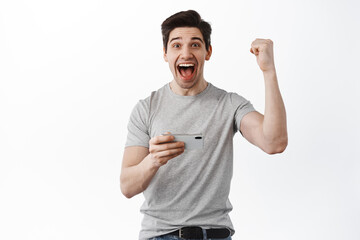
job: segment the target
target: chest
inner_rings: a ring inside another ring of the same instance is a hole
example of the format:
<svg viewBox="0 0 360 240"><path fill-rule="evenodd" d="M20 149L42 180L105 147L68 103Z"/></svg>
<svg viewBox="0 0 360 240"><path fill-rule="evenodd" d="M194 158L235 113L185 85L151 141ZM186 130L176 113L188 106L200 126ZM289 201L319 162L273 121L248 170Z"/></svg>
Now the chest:
<svg viewBox="0 0 360 240"><path fill-rule="evenodd" d="M152 137L160 135L166 132L170 132L174 134L191 134L216 135L222 132L232 131L234 122L234 112L232 111L230 106L225 99L218 98L196 99L197 100L180 101L176 98L170 100L158 102L152 109L150 113L149 126L149 132Z"/></svg>

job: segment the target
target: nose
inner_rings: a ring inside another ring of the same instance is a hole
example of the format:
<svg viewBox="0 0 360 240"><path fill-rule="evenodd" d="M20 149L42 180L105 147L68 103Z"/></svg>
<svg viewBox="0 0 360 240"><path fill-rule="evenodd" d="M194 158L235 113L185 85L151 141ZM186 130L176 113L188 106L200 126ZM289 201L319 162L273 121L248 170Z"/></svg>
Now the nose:
<svg viewBox="0 0 360 240"><path fill-rule="evenodd" d="M181 58L185 59L189 59L193 57L192 53L190 48L186 46L185 45L182 49L181 54Z"/></svg>

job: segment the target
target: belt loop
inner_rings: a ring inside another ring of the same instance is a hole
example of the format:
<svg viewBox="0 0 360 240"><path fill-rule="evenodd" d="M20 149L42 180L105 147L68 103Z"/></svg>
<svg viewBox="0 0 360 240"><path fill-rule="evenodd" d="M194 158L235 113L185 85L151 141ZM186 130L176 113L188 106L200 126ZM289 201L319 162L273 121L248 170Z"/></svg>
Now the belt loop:
<svg viewBox="0 0 360 240"><path fill-rule="evenodd" d="M208 238L207 237L207 233L206 229L203 229L202 227L203 236L203 240L207 240Z"/></svg>
<svg viewBox="0 0 360 240"><path fill-rule="evenodd" d="M179 230L179 237L182 238L183 238L183 234L182 229L181 227Z"/></svg>

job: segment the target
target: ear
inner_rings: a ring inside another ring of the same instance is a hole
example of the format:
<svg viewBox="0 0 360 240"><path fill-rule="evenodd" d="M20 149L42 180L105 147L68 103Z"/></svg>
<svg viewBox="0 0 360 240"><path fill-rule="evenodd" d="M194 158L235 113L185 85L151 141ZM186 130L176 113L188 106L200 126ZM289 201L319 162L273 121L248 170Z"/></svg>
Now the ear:
<svg viewBox="0 0 360 240"><path fill-rule="evenodd" d="M164 46L163 51L163 56L165 61L168 62L166 51Z"/></svg>
<svg viewBox="0 0 360 240"><path fill-rule="evenodd" d="M210 44L209 49L207 52L207 56L206 54L205 60L209 60L211 56L212 52L212 47Z"/></svg>

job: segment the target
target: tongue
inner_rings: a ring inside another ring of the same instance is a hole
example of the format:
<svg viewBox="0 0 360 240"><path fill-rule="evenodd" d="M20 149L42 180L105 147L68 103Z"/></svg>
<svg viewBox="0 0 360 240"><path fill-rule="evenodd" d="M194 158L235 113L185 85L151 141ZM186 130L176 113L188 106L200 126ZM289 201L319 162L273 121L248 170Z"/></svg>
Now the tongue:
<svg viewBox="0 0 360 240"><path fill-rule="evenodd" d="M190 77L192 74L192 70L189 66L189 68L181 68L180 71L182 76L186 78Z"/></svg>

